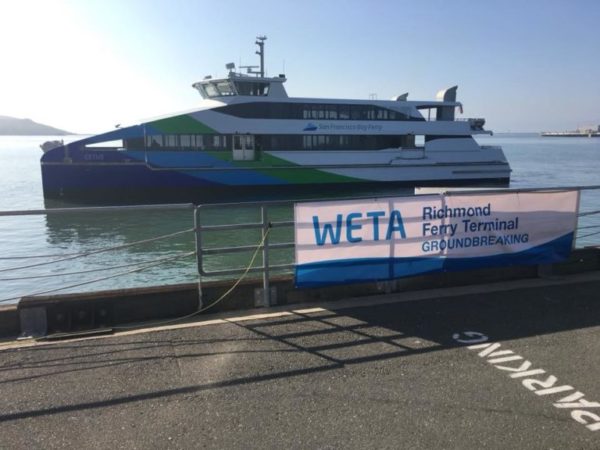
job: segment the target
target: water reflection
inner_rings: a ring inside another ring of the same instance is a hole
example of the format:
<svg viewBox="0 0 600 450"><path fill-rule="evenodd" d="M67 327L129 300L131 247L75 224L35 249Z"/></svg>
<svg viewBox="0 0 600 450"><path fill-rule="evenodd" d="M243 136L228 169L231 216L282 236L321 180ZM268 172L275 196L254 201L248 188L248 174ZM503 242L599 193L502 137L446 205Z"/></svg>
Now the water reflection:
<svg viewBox="0 0 600 450"><path fill-rule="evenodd" d="M178 257L195 250L192 210L110 211L99 210L95 212L75 212L51 213L44 216L3 217L0 223L1 236L0 247L3 256L0 260L0 281L1 299L46 291L121 273L152 263L160 258ZM91 284L59 292L73 292L162 284L172 284L197 281L196 259L192 256L166 262L138 273L132 273ZM191 231L174 237L135 245L131 244L178 232L183 230ZM21 256L40 257L32 259L7 259ZM73 255L91 254L74 259ZM16 241L22 244L18 247L14 246ZM74 272L87 272L84 274L71 274ZM90 273L91 269L99 272Z"/></svg>
<svg viewBox="0 0 600 450"><path fill-rule="evenodd" d="M193 228L193 210L176 210L130 211L124 210L116 212L104 212L100 211L91 213L70 212L58 214L48 214L45 218L47 243L51 246L61 246L65 244L76 244L83 250L90 249L100 244L112 246L132 243ZM174 248L189 251L193 250L193 233L166 240L130 247L132 252L161 251L168 251Z"/></svg>

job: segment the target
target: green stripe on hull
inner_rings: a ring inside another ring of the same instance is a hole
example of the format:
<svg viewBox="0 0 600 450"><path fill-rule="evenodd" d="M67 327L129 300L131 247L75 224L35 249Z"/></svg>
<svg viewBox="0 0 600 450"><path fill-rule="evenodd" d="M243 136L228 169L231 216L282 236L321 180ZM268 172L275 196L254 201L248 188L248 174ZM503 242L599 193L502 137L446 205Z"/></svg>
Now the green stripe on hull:
<svg viewBox="0 0 600 450"><path fill-rule="evenodd" d="M179 116L171 117L154 121L148 124L162 133L167 134L213 134L217 133L216 131L188 115L181 115Z"/></svg>
<svg viewBox="0 0 600 450"><path fill-rule="evenodd" d="M254 168L257 172L266 176L277 178L290 184L334 183L352 183L360 180L355 178L331 173L321 170L309 168L302 168L302 166L266 153L261 153L261 160L249 161L233 161L231 150L226 152L209 152L211 156L221 160L229 162L238 167L250 168Z"/></svg>

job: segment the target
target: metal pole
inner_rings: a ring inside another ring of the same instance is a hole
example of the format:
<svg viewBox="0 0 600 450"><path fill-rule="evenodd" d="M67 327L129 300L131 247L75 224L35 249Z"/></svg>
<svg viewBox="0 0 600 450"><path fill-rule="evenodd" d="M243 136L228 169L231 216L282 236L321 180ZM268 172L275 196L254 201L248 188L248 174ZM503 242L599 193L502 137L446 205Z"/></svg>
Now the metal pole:
<svg viewBox="0 0 600 450"><path fill-rule="evenodd" d="M195 233L196 255L198 278L198 309L201 309L203 306L203 301L201 279L202 257L202 244L200 226L200 221L199 216L200 208L196 206L194 209L194 229Z"/></svg>
<svg viewBox="0 0 600 450"><path fill-rule="evenodd" d="M260 48L260 76L263 77L264 77L264 42L260 42L259 44Z"/></svg>
<svg viewBox="0 0 600 450"><path fill-rule="evenodd" d="M266 36L257 36L257 40L256 40L255 44L259 46L259 50L260 51L254 52L260 56L260 77L264 77L265 76L264 71L264 41L266 40Z"/></svg>
<svg viewBox="0 0 600 450"><path fill-rule="evenodd" d="M576 249L577 237L577 232L579 224L580 205L581 199L581 189L577 189L577 208L575 216L574 233L572 245L572 250Z"/></svg>
<svg viewBox="0 0 600 450"><path fill-rule="evenodd" d="M262 233L262 238L264 238L262 253L263 263L263 303L265 307L269 307L271 303L270 302L269 267L268 250L268 238L267 233L269 228L267 206L263 205L261 207Z"/></svg>

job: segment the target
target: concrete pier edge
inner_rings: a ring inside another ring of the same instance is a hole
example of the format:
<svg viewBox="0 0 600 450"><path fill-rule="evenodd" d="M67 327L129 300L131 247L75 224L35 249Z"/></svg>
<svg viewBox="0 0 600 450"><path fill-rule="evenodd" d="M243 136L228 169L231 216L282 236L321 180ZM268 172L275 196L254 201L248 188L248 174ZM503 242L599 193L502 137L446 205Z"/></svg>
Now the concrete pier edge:
<svg viewBox="0 0 600 450"><path fill-rule="evenodd" d="M179 317L194 313L199 307L198 283L125 289L73 294L27 297L22 298L18 304L0 306L0 337L5 341L19 336L34 337L112 328L119 325L139 323ZM600 247L587 247L574 250L567 261L550 265L536 266L516 266L432 274L399 279L385 282L374 282L313 289L295 289L292 275L271 278L271 286L275 288L274 303L278 305L293 305L305 303L334 301L380 294L402 293L462 286L469 286L529 279L558 277L568 275L600 270ZM256 290L262 287L262 279L244 279L232 294L202 315L219 312L250 309L258 307ZM230 288L233 280L202 282L202 302L204 306L211 304Z"/></svg>

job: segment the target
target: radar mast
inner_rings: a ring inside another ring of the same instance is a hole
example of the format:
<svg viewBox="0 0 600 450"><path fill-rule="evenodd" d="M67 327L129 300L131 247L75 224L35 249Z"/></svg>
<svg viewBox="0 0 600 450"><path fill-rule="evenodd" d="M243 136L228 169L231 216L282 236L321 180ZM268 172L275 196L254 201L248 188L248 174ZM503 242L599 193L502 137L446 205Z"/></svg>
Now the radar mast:
<svg viewBox="0 0 600 450"><path fill-rule="evenodd" d="M255 44L259 46L259 50L255 52L260 58L260 66L240 66L240 68L246 68L248 74L253 74L259 77L264 78L265 74L264 65L264 41L268 38L264 35L258 36L256 38ZM258 71L254 71L255 67L260 69Z"/></svg>

